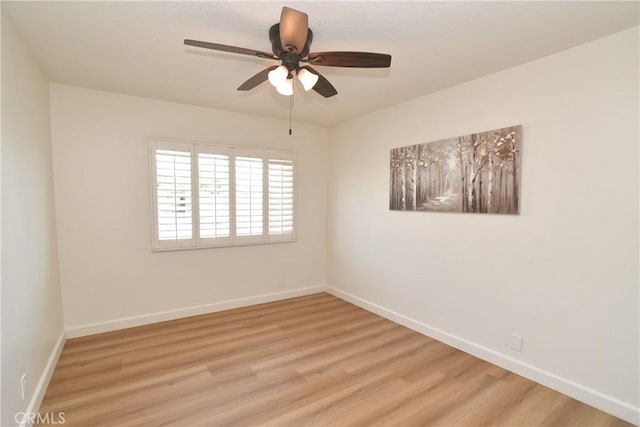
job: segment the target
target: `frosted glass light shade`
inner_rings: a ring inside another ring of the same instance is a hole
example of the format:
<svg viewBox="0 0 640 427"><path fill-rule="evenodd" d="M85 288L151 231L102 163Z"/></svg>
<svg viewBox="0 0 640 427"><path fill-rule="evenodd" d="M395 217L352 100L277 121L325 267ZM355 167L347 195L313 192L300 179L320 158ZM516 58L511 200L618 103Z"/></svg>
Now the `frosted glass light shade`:
<svg viewBox="0 0 640 427"><path fill-rule="evenodd" d="M282 65L276 68L268 73L268 80L273 86L277 88L280 84L284 83L287 79L289 72L286 66Z"/></svg>
<svg viewBox="0 0 640 427"><path fill-rule="evenodd" d="M276 88L277 92L281 94L286 96L290 96L293 95L293 78L288 78L290 79L286 79L281 83L276 86Z"/></svg>
<svg viewBox="0 0 640 427"><path fill-rule="evenodd" d="M303 87L305 91L309 91L314 87L320 77L304 68L297 71L297 76Z"/></svg>

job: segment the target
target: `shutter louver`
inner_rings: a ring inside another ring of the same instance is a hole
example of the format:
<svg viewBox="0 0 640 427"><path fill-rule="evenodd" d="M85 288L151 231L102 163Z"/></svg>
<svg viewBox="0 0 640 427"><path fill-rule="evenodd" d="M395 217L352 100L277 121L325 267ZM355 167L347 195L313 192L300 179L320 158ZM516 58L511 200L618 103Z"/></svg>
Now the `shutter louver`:
<svg viewBox="0 0 640 427"><path fill-rule="evenodd" d="M236 236L246 241L254 241L263 240L263 237L256 239L246 239L246 237L252 237L263 236L263 207L264 203L263 194L263 157L239 156L235 156L235 212L236 216L235 221Z"/></svg>
<svg viewBox="0 0 640 427"><path fill-rule="evenodd" d="M156 177L157 223L158 229L158 240L180 240L193 238L192 205L191 152L157 149L155 153Z"/></svg>
<svg viewBox="0 0 640 427"><path fill-rule="evenodd" d="M229 156L225 154L199 152L198 157L199 215L200 239L230 238L230 179Z"/></svg>
<svg viewBox="0 0 640 427"><path fill-rule="evenodd" d="M294 197L293 160L273 159L270 158L268 162L268 190L269 236L286 236L291 237L293 234L294 222Z"/></svg>

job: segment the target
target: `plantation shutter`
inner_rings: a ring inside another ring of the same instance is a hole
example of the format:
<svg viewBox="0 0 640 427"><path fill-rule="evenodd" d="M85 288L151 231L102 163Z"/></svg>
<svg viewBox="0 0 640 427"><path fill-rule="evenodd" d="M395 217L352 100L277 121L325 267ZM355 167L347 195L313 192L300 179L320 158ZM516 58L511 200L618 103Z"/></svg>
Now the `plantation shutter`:
<svg viewBox="0 0 640 427"><path fill-rule="evenodd" d="M264 157L263 152L247 150L234 150L235 186L235 241L239 243L260 242L265 241L264 228L264 169L263 165Z"/></svg>
<svg viewBox="0 0 640 427"><path fill-rule="evenodd" d="M184 144L156 143L154 149L152 158L155 172L154 179L155 188L156 230L155 242L157 247L189 247L194 245L193 231L192 164L192 158L190 147Z"/></svg>
<svg viewBox="0 0 640 427"><path fill-rule="evenodd" d="M295 165L293 153L250 148L244 149L189 142L151 140L149 146L152 218L152 250L157 251L295 241L296 218L295 213Z"/></svg>
<svg viewBox="0 0 640 427"><path fill-rule="evenodd" d="M201 245L214 245L229 244L231 240L231 207L230 203L231 197L230 178L230 150L203 146L197 147L198 157L199 234Z"/></svg>
<svg viewBox="0 0 640 427"><path fill-rule="evenodd" d="M293 156L270 154L268 158L268 230L270 241L289 240L294 237L294 167Z"/></svg>

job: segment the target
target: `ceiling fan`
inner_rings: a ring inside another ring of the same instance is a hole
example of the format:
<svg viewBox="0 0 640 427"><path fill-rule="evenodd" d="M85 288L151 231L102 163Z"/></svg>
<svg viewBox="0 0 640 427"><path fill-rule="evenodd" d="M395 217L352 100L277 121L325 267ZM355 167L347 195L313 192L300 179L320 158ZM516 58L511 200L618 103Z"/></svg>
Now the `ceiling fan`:
<svg viewBox="0 0 640 427"><path fill-rule="evenodd" d="M341 51L337 52L309 52L313 37L312 30L308 28L308 15L292 8L283 7L279 23L273 25L269 31L269 38L272 45L272 53L232 46L188 39L183 40L185 45L259 57L272 60L281 61L281 65L273 65L261 71L243 83L237 90L244 91L252 89L267 80L274 86L279 93L289 96L293 94L293 79L294 75L298 78L306 91L313 90L326 98L336 95L337 91L330 82L311 66L323 66L369 68L390 68L391 56L387 54L364 52ZM305 63L309 65L300 65Z"/></svg>

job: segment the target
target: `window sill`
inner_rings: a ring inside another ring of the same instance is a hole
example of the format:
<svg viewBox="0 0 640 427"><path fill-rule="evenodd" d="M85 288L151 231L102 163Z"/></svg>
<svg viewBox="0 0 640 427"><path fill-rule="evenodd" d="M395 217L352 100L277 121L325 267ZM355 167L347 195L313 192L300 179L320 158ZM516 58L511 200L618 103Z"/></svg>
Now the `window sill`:
<svg viewBox="0 0 640 427"><path fill-rule="evenodd" d="M163 252L186 251L208 249L231 248L237 247L256 246L276 245L284 243L293 243L297 241L295 237L293 238L280 240L268 242L249 242L235 243L212 245L206 245L191 247L178 247L156 248L152 248L151 252Z"/></svg>

